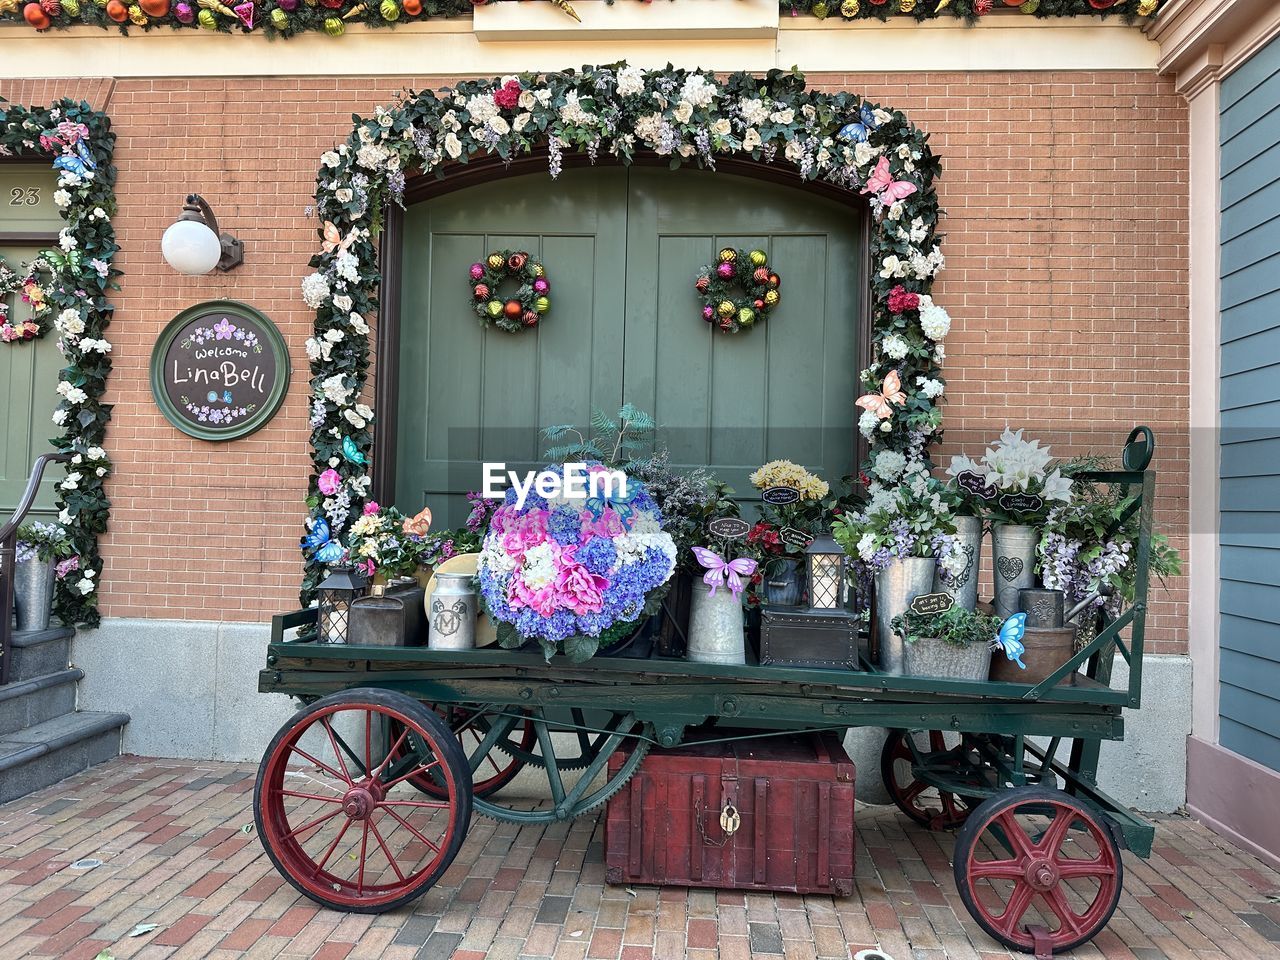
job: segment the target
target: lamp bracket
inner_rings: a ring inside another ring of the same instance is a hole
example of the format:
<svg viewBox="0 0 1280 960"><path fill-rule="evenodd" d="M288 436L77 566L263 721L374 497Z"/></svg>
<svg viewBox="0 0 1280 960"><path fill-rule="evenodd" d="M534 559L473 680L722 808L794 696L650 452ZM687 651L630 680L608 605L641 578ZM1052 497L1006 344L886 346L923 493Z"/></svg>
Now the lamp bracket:
<svg viewBox="0 0 1280 960"><path fill-rule="evenodd" d="M198 194L191 193L187 197L180 220L202 222L211 229L219 239L222 253L216 267L224 273L242 264L244 260L244 245L238 238L220 231L216 217L208 203Z"/></svg>

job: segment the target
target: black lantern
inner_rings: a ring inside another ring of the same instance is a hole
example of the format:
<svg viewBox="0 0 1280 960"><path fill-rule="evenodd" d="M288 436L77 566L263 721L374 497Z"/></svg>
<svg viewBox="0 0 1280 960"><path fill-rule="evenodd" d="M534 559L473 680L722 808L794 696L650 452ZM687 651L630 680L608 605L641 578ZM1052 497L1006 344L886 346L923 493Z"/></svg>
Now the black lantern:
<svg viewBox="0 0 1280 960"><path fill-rule="evenodd" d="M805 549L805 557L810 611L836 612L842 610L842 599L846 577L846 557L844 551L828 532L815 537Z"/></svg>
<svg viewBox="0 0 1280 960"><path fill-rule="evenodd" d="M350 566L335 567L318 586L318 638L321 643L345 644L349 641L351 603L367 591L367 579Z"/></svg>

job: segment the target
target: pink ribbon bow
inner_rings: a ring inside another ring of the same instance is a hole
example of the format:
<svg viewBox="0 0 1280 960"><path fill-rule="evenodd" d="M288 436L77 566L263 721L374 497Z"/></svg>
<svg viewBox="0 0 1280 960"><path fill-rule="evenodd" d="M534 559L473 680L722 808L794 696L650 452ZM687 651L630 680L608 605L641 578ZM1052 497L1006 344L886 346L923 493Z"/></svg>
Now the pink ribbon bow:
<svg viewBox="0 0 1280 960"><path fill-rule="evenodd" d="M755 561L747 558L738 558L727 562L719 555L713 551L702 547L693 547L692 551L701 565L708 569L702 580L710 587L709 595L714 596L718 587L726 583L735 597L740 597L743 585L741 577L750 576L755 572L757 565Z"/></svg>

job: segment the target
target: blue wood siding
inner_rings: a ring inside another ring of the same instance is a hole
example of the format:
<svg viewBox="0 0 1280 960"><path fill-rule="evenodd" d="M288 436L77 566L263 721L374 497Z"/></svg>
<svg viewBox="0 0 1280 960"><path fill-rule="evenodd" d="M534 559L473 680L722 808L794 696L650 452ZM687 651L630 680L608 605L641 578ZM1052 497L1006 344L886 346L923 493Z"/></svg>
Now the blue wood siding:
<svg viewBox="0 0 1280 960"><path fill-rule="evenodd" d="M1221 148L1221 270L1220 625L1220 741L1224 747L1280 771L1280 41L1273 41L1224 81L1221 92L1220 140Z"/></svg>

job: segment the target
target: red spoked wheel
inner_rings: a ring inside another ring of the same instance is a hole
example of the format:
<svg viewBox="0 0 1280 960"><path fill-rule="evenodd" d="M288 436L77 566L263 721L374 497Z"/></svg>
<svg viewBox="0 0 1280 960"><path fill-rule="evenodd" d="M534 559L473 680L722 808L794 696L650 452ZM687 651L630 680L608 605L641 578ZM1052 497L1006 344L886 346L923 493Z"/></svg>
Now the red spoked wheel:
<svg viewBox="0 0 1280 960"><path fill-rule="evenodd" d="M1007 947L1030 953L1047 941L1054 953L1065 952L1091 940L1106 926L1116 908L1123 884L1123 866L1119 846L1098 813L1084 802L1061 791L1033 786L1014 788L985 800L975 811L958 834L954 856L954 873L958 891L969 913L991 937Z"/></svg>
<svg viewBox="0 0 1280 960"><path fill-rule="evenodd" d="M435 883L456 856L469 826L472 802L470 769L455 736L436 714L412 698L392 690L356 689L327 696L298 711L276 734L262 759L255 789L255 822L263 847L281 874L300 892L326 907L356 913L380 913L416 899ZM409 782L415 777L439 775L440 798L424 800ZM399 729L388 750L383 750L385 732L394 725Z"/></svg>
<svg viewBox="0 0 1280 960"><path fill-rule="evenodd" d="M510 756L492 746L480 756L476 754L482 750L489 731L484 708L458 705L436 705L433 709L450 727L459 741L472 767L473 797L483 799L495 794L514 779L525 765L525 761L516 756ZM532 750L537 735L531 719L526 719L514 727L507 737L525 751ZM444 791L438 774L411 777L410 782L420 791L432 797L443 798ZM392 743L398 738L399 730L393 725L389 733ZM410 743L414 740L412 732L409 737ZM414 744L415 748L422 749L420 745Z"/></svg>
<svg viewBox="0 0 1280 960"><path fill-rule="evenodd" d="M943 731L914 732L891 730L882 749L881 760L882 779L895 805L913 821L932 830L949 830L962 826L980 801L972 796L940 789L918 778L916 772L919 764L944 765L949 775L958 775L963 758L961 748L947 749ZM927 751L915 738L928 738Z"/></svg>

